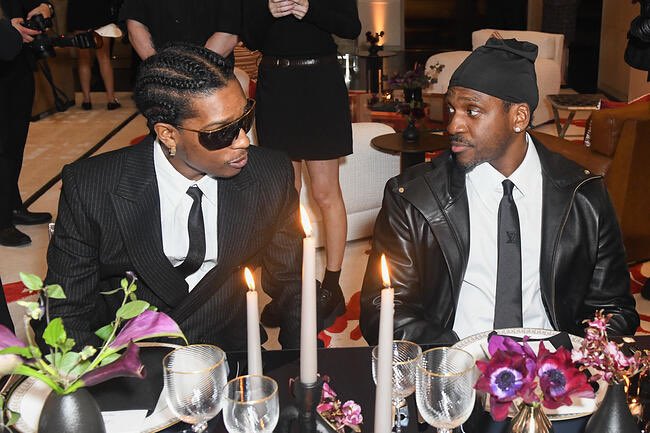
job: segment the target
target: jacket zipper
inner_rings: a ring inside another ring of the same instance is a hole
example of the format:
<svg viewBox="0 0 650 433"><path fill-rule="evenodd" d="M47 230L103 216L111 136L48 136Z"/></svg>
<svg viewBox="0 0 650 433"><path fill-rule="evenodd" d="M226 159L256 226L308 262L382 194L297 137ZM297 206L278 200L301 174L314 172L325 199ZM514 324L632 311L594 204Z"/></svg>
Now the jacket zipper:
<svg viewBox="0 0 650 433"><path fill-rule="evenodd" d="M556 283L556 256L558 245L567 222L570 210L572 207L577 191L587 182L597 179L602 178L602 176L595 176L583 180L583 181L576 186L572 194L571 199L556 239L555 248L554 247L551 275L552 280L551 295L551 301L552 307L551 309L553 317L553 324L556 329L559 328L558 323L555 305Z"/></svg>

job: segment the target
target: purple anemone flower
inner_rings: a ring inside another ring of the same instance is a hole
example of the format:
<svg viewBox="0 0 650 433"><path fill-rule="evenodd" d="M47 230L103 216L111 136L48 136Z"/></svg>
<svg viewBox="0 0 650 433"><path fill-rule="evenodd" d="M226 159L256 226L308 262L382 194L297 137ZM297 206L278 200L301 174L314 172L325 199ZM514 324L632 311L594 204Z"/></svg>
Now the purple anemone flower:
<svg viewBox="0 0 650 433"><path fill-rule="evenodd" d="M585 374L575 367L571 358L571 354L566 348L561 347L554 353L547 350L542 341L540 343L537 366L537 374L540 379L540 387L543 393L543 404L546 408L554 409L564 405L572 405L571 396L594 398L594 393L592 388L588 383L587 378Z"/></svg>
<svg viewBox="0 0 650 433"><path fill-rule="evenodd" d="M506 418L510 405L515 398L520 397L527 403L539 401L534 392L536 385L534 378L534 370L529 372L529 359L521 354L499 350L495 352L489 360L480 360L475 363L482 373L477 382L475 388L490 395L491 414L495 421L500 421Z"/></svg>

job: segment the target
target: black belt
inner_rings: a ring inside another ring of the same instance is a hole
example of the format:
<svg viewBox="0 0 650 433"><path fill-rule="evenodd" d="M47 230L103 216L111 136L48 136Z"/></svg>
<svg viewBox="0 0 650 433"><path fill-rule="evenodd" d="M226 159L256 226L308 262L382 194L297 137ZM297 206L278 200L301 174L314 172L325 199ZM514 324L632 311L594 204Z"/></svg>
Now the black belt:
<svg viewBox="0 0 650 433"><path fill-rule="evenodd" d="M263 67L277 67L284 68L302 66L313 66L338 63L336 55L332 55L328 56L311 58L283 58L272 56L263 56L260 63Z"/></svg>

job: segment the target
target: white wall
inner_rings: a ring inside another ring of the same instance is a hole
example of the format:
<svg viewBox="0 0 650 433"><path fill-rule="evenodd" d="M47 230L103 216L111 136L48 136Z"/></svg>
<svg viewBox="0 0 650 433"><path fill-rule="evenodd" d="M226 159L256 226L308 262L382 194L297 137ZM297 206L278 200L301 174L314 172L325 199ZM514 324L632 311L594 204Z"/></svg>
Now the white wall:
<svg viewBox="0 0 650 433"><path fill-rule="evenodd" d="M365 49L367 45L365 34L368 30L373 33L383 31L386 33L379 43L391 48L404 49L404 0L358 0L358 8L359 16L362 26L361 34L359 37L359 49Z"/></svg>

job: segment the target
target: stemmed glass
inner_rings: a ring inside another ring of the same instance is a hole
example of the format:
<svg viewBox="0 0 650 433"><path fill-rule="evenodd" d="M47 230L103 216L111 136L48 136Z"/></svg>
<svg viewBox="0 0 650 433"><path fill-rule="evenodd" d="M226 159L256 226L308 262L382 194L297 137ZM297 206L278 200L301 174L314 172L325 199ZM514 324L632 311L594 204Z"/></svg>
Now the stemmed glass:
<svg viewBox="0 0 650 433"><path fill-rule="evenodd" d="M473 356L463 350L449 347L429 349L423 353L417 369L416 380L416 398L418 410L427 423L436 428L439 433L451 433L453 429L464 423L469 417L473 409L475 400L475 391L474 387L476 376L475 362Z"/></svg>
<svg viewBox="0 0 650 433"><path fill-rule="evenodd" d="M207 426L207 422L218 414L221 409L223 388L227 381L227 370L226 356L223 350L215 346L209 345L190 345L178 348L166 355L163 361L163 369L166 400L169 407L176 416L182 421L192 425L191 431L195 433L205 432Z"/></svg>
<svg viewBox="0 0 650 433"><path fill-rule="evenodd" d="M402 340L393 340L392 377L392 393L391 398L395 415L394 421L395 432L400 433L402 425L399 413L399 409L405 405L405 398L412 394L415 390L416 376L416 367L423 351L418 345L408 341ZM375 385L377 382L377 378L378 346L375 346L372 351L372 372Z"/></svg>
<svg viewBox="0 0 650 433"><path fill-rule="evenodd" d="M223 418L225 426L229 433L272 433L279 419L279 403L277 383L272 379L265 376L248 375L237 377L226 384L224 392L224 399Z"/></svg>

